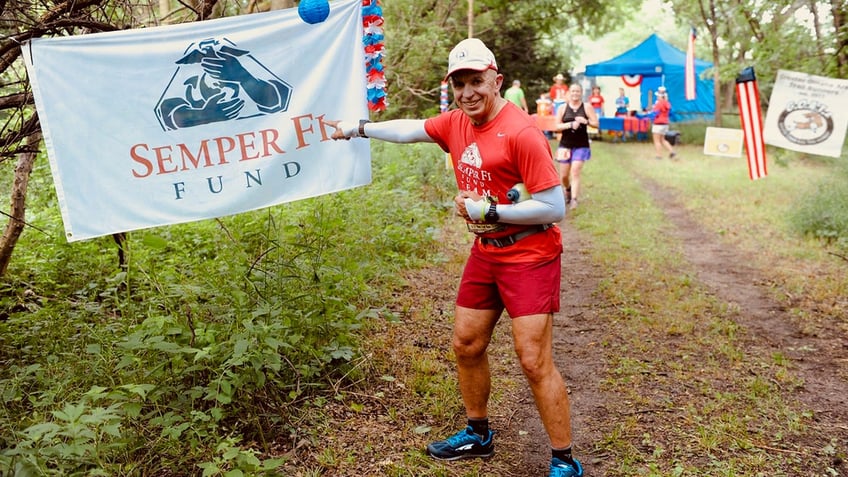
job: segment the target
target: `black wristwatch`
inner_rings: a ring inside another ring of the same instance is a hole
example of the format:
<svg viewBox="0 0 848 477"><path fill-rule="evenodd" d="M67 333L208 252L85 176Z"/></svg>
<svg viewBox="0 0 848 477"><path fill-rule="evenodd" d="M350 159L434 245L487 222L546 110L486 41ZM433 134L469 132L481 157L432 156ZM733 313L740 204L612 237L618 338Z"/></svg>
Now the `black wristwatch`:
<svg viewBox="0 0 848 477"><path fill-rule="evenodd" d="M487 211L485 215L485 221L488 223L493 223L498 222L499 218L496 208L496 202L491 202Z"/></svg>
<svg viewBox="0 0 848 477"><path fill-rule="evenodd" d="M365 124L366 124L372 121L365 119L361 119L359 120L359 124L358 131L359 137L365 138L369 138L368 137L365 133L364 128Z"/></svg>

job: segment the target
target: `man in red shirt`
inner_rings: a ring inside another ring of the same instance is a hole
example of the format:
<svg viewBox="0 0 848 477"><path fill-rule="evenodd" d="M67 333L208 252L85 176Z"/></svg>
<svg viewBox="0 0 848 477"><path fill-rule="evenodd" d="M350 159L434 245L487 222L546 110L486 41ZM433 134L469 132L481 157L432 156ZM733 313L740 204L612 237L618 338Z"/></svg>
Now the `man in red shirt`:
<svg viewBox="0 0 848 477"><path fill-rule="evenodd" d="M565 104L568 100L568 96L569 86L565 82L565 76L560 73L553 78L554 82L549 91L551 101L553 101L554 115L560 115L562 114L560 110L561 106Z"/></svg>
<svg viewBox="0 0 848 477"><path fill-rule="evenodd" d="M465 39L450 52L448 74L458 108L425 120L357 121L326 121L335 128L333 139L365 137L400 143L433 142L450 153L459 191L454 200L457 215L465 219L469 230L476 236L459 285L453 332L453 348L457 361L459 385L467 417L467 426L447 439L427 445L427 454L441 461L493 456L493 432L489 427L487 405L492 386L487 351L495 326L505 309L511 318L514 346L551 443L552 455L549 477L581 477L584 469L571 454L572 441L569 399L564 381L554 364L552 348L552 315L560 309L562 235L556 224L565 217L565 205L560 181L552 160L550 145L529 116L499 95L503 80L492 52L478 39ZM532 197L513 203L506 194L517 183L523 183Z"/></svg>

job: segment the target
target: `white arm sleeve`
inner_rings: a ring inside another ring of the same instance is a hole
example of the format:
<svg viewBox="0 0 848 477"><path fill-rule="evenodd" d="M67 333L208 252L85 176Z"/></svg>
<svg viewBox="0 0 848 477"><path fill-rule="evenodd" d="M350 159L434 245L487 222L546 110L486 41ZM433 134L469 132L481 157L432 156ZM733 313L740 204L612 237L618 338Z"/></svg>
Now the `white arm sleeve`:
<svg viewBox="0 0 848 477"><path fill-rule="evenodd" d="M414 119L400 119L382 122L368 123L363 127L368 137L396 143L430 142L434 142L432 138L426 133L424 125L426 120Z"/></svg>
<svg viewBox="0 0 848 477"><path fill-rule="evenodd" d="M555 223L561 221L565 216L566 211L564 197L561 184L545 190L531 194L531 199L513 204L498 204L496 208L499 216L499 222L504 223L527 225ZM484 209L488 209L489 205L485 200L474 201L466 198L465 202L468 215L474 219L483 215Z"/></svg>
<svg viewBox="0 0 848 477"><path fill-rule="evenodd" d="M565 217L566 209L563 191L561 184L532 194L531 199L513 204L498 205L497 210L500 222L519 224L542 224L559 222Z"/></svg>
<svg viewBox="0 0 848 477"><path fill-rule="evenodd" d="M367 137L395 143L435 142L426 132L424 125L426 120L416 119L399 119L379 122L367 123L363 127ZM358 122L342 121L338 126L346 137L359 137L358 128Z"/></svg>

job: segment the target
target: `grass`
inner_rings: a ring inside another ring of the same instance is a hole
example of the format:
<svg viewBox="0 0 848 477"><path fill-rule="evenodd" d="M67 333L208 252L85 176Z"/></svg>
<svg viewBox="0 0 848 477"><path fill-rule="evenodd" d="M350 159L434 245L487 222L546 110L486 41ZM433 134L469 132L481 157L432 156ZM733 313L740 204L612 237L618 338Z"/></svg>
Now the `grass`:
<svg viewBox="0 0 848 477"><path fill-rule="evenodd" d="M397 163L375 160L375 173L381 177L372 186L230 217L130 233L127 269L118 268L114 242L108 237L66 244L45 160L32 175L29 209L41 232L30 229L22 236L0 292L0 475L10 471L47 475L136 475L191 474L203 469L204 475L260 474L288 459L274 453L277 446L314 438L305 422L321 423L323 407L310 405L320 399L336 399L356 414L372 403L350 392L371 379L371 363L360 354L362 333L373 322L393 319L384 304L392 289L400 286L400 270L443 259L434 245L448 179L427 154L412 146L396 154ZM348 462L346 453L330 449L321 455L321 465L341 466ZM8 193L10 175L5 175L0 192Z"/></svg>
<svg viewBox="0 0 848 477"><path fill-rule="evenodd" d="M674 167L655 167L642 161L630 161L635 173L652 178L677 191L684 203L709 230L723 237L726 241L747 251L759 268L771 268L771 264L787 264L782 268L774 269L775 279L785 282L790 293L807 294L823 299L834 292L848 294L848 281L844 277L845 262L833 258L834 249L817 237L802 234L810 230L797 226L798 203L809 200L816 191L825 191L824 198L841 193L841 204L835 199L822 202L819 206L829 205L831 215L845 214L848 207L848 192L842 187L833 186L834 174L839 175L841 169L827 163L802 160L781 164L772 164L767 178L751 182L747 176L743 158L735 159L704 156L697 150L684 148L682 161ZM816 280L811 280L802 268L805 260L815 261L816 269L825 269Z"/></svg>
<svg viewBox="0 0 848 477"><path fill-rule="evenodd" d="M774 452L811 424L812 411L799 408L790 391L801 384L782 358L745 353L734 318L738 310L704 292L691 279L690 270L680 268L681 246L663 233L665 220L638 183L647 178L675 191L678 199L705 228L749 253L753 264L775 283L775 298L785 302L786 290L832 302L848 291L844 265L830 258L819 242L795 235L786 220L794 203L793 196L816 187L829 173L828 168L802 163L773 168L767 179L751 183L743 159L719 159L701 155L693 148L681 147L681 162L654 161L651 145L594 144L593 161L584 170L586 194L592 204L574 218L576 225L591 237L594 258L610 275L601 285L604 297L617 305L617 312L607 318L614 333L605 345L612 360L606 389L641 409L671 409L663 421L630 419L614 424L599 422L608 438L598 445L619 463L615 475L753 475L772 470L777 475L794 475L804 467L800 456L818 449L796 449ZM810 321L833 319L833 315L798 309L798 315ZM807 265L819 270L816 284L800 272ZM636 446L634 436L643 436L643 442ZM681 383L690 392L681 396ZM676 347L664 346L675 338ZM644 453L645 446L654 448L654 452Z"/></svg>

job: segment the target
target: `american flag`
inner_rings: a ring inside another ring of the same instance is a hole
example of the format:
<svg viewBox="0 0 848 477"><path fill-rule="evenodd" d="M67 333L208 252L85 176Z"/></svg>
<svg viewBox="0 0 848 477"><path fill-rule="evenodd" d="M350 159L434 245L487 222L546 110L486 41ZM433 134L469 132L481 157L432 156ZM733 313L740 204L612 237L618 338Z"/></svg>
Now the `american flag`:
<svg viewBox="0 0 848 477"><path fill-rule="evenodd" d="M688 45L685 66L685 96L686 100L692 100L696 99L696 82L695 59L695 47L696 31L694 28L690 28L690 34L688 40Z"/></svg>
<svg viewBox="0 0 848 477"><path fill-rule="evenodd" d="M763 136L763 126L758 87L753 67L747 67L740 72L736 79L737 99L743 131L750 179L754 180L765 177L767 173L765 148Z"/></svg>

